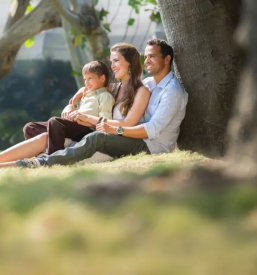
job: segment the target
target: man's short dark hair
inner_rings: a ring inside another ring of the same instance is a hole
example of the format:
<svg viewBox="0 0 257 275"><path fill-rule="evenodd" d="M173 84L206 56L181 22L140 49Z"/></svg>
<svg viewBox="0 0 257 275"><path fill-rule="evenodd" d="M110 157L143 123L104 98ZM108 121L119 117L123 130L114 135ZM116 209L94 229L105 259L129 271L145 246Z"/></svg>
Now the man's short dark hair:
<svg viewBox="0 0 257 275"><path fill-rule="evenodd" d="M171 56L170 65L172 65L173 59L173 50L171 46L164 40L160 39L151 39L147 41L147 45L151 46L156 45L160 46L162 55L164 59L167 55L170 55Z"/></svg>

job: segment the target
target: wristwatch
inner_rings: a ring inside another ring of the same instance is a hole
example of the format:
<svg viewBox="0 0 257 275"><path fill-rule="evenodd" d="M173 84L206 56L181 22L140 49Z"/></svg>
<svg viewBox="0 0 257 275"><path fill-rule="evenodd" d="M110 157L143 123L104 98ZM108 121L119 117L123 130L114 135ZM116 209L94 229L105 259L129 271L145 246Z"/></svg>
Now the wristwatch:
<svg viewBox="0 0 257 275"><path fill-rule="evenodd" d="M120 136L122 136L124 131L124 130L120 125L116 130L117 134Z"/></svg>

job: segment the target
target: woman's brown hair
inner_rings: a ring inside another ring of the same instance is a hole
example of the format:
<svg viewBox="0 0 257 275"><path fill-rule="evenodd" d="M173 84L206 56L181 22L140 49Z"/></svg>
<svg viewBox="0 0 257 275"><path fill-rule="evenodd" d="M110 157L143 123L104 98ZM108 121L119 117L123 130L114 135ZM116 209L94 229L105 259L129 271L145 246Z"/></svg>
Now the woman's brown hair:
<svg viewBox="0 0 257 275"><path fill-rule="evenodd" d="M141 80L142 70L142 68L140 60L140 55L136 48L133 45L125 43L118 43L111 47L110 51L113 52L119 52L130 65L129 69L130 71L130 75L129 79L124 88L124 96L121 100L122 104L120 109L123 116L127 116L128 113L133 104L135 96L138 90L143 84ZM118 103L120 102L115 102L115 107Z"/></svg>

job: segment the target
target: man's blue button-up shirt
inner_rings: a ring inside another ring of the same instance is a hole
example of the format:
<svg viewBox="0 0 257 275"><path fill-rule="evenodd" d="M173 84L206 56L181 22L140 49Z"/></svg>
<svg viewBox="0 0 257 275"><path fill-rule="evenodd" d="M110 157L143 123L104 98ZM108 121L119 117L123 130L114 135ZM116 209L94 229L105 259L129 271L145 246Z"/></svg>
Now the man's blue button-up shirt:
<svg viewBox="0 0 257 275"><path fill-rule="evenodd" d="M157 85L153 77L149 77L143 80L144 85L150 90L151 94L149 104L146 110L145 121L143 125L147 133L148 137L145 141L151 153L156 153L171 152L174 148L179 134L180 124L185 116L187 101L188 103L188 96L183 87L172 72L169 72Z"/></svg>

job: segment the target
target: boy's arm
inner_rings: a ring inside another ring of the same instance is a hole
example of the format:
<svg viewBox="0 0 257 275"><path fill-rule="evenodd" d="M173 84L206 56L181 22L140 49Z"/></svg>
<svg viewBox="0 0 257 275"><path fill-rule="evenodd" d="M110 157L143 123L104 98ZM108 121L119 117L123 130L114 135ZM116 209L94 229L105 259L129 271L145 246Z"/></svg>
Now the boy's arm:
<svg viewBox="0 0 257 275"><path fill-rule="evenodd" d="M83 113L79 111L75 111L69 114L69 119L76 121L79 124L87 126L90 124L91 126L95 126L97 123L99 119L99 117L104 117L108 119L112 119L112 109L114 104L114 100L113 96L109 93L107 92L103 92L105 93L100 94L98 98L97 99L99 103L99 116L88 115Z"/></svg>
<svg viewBox="0 0 257 275"><path fill-rule="evenodd" d="M85 87L81 87L83 88L79 89L77 93L69 100L69 104L64 108L61 114L61 117L67 119L69 119L69 114L75 110L76 110L75 105L76 102L82 98L85 90Z"/></svg>
<svg viewBox="0 0 257 275"><path fill-rule="evenodd" d="M65 119L68 119L69 114L76 109L75 108L73 105L70 104L66 106L63 110L61 114L61 117Z"/></svg>

